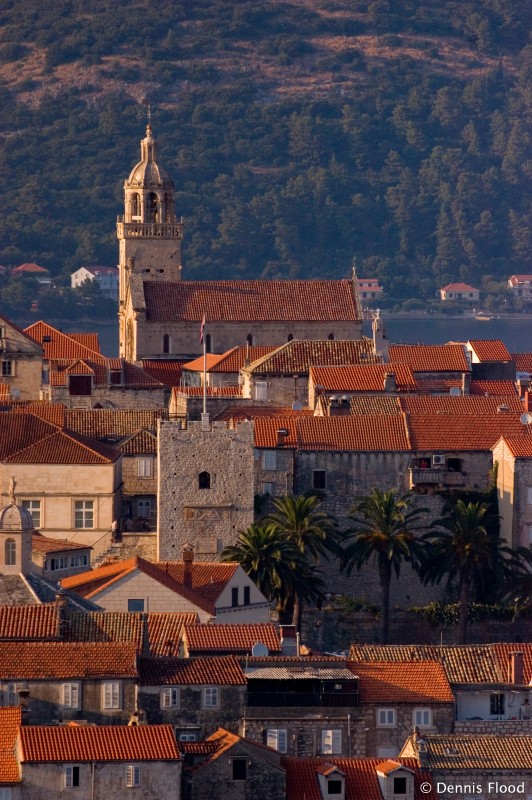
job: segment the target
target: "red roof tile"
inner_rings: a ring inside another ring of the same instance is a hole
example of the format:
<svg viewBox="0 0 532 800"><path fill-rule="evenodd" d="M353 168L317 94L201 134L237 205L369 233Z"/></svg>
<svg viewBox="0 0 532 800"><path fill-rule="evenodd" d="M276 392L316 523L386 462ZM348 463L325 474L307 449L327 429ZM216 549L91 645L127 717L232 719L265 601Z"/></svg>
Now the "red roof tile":
<svg viewBox="0 0 532 800"><path fill-rule="evenodd" d="M142 360L142 366L143 370L168 388L179 385L181 381L183 361L144 360Z"/></svg>
<svg viewBox="0 0 532 800"><path fill-rule="evenodd" d="M125 387L154 388L162 388L163 383L146 371L129 362L122 360L122 367L123 383Z"/></svg>
<svg viewBox="0 0 532 800"><path fill-rule="evenodd" d="M469 340L468 343L480 362L507 362L511 361L511 355L501 340Z"/></svg>
<svg viewBox="0 0 532 800"><path fill-rule="evenodd" d="M517 396L517 390L515 382L510 380L481 380L470 382L470 394L495 397L501 398Z"/></svg>
<svg viewBox="0 0 532 800"><path fill-rule="evenodd" d="M5 412L0 414L0 460L4 460L13 453L21 451L44 439L57 433L58 427L31 414Z"/></svg>
<svg viewBox="0 0 532 800"><path fill-rule="evenodd" d="M350 409L350 413L354 414L363 415L369 414L370 415L401 414L401 408L399 398L387 396L372 396L354 395L349 398ZM329 398L323 398L327 403L329 405Z"/></svg>
<svg viewBox="0 0 532 800"><path fill-rule="evenodd" d="M212 397L238 397L242 396L242 386L233 386L207 387L207 388L207 396ZM181 386L179 387L172 387L172 396L176 395L189 396L202 396L204 392L204 388L199 386Z"/></svg>
<svg viewBox="0 0 532 800"><path fill-rule="evenodd" d="M510 355L512 359L515 363L517 372L525 372L532 373L532 353L518 353Z"/></svg>
<svg viewBox="0 0 532 800"><path fill-rule="evenodd" d="M284 448L295 448L301 451L315 450L360 451L407 451L411 450L407 429L402 415L391 415L385 416L368 414L363 416L314 417L304 416L291 419L256 419L254 428L255 436L255 446L259 448L277 448L277 431L281 428L288 429L289 435L284 439Z"/></svg>
<svg viewBox="0 0 532 800"><path fill-rule="evenodd" d="M93 548L89 545L70 542L65 539L54 539L35 532L32 537L32 551L45 554L51 552L89 550Z"/></svg>
<svg viewBox="0 0 532 800"><path fill-rule="evenodd" d="M244 370L253 374L307 374L312 366L328 366L362 364L374 364L381 361L380 357L375 356L373 350L373 342L368 338L358 340L293 340L280 346L275 350L251 363Z"/></svg>
<svg viewBox="0 0 532 800"><path fill-rule="evenodd" d="M16 274L21 273L49 273L49 270L38 265L34 263L30 262L31 263L25 263L13 269L12 273Z"/></svg>
<svg viewBox="0 0 532 800"><path fill-rule="evenodd" d="M176 761L180 758L173 727L169 725L110 726L23 726L20 733L21 759L22 763L48 762L135 761Z"/></svg>
<svg viewBox="0 0 532 800"><path fill-rule="evenodd" d="M202 597L209 602L214 604L233 576L239 565L235 563L203 562L195 561L192 566L192 591ZM157 568L167 574L180 585L183 586L184 580L184 566L182 561L164 561L154 564Z"/></svg>
<svg viewBox="0 0 532 800"><path fill-rule="evenodd" d="M204 366L204 358L203 355L195 359L184 363L182 369L186 371L199 372L203 372ZM206 353L205 356L206 369L210 372L212 368L218 364L226 356L223 354Z"/></svg>
<svg viewBox="0 0 532 800"><path fill-rule="evenodd" d="M477 416L496 413L498 408L506 404L511 412L522 412L523 408L520 400L515 395L506 398L464 395L465 396L422 396L410 395L401 397L398 401L400 406L405 413L410 414L439 415L443 414L464 416L469 415Z"/></svg>
<svg viewBox="0 0 532 800"><path fill-rule="evenodd" d="M94 332L68 332L68 336L90 350L99 353L101 353L98 333Z"/></svg>
<svg viewBox="0 0 532 800"><path fill-rule="evenodd" d="M0 650L0 680L47 680L68 678L137 677L136 661L136 648L134 644L127 643L45 642L23 642L3 641Z"/></svg>
<svg viewBox="0 0 532 800"><path fill-rule="evenodd" d="M123 440L117 445L117 449L123 454L132 455L153 454L154 456L158 453L157 446L157 436L149 431L142 430L135 433Z"/></svg>
<svg viewBox="0 0 532 800"><path fill-rule="evenodd" d="M21 782L21 776L16 754L16 741L19 729L22 723L20 707L10 707L6 708L0 708L0 784L9 784Z"/></svg>
<svg viewBox="0 0 532 800"><path fill-rule="evenodd" d="M385 392L385 379L387 374L394 374L398 392L413 391L416 387L416 382L409 366L398 364L392 366L385 364L370 364L366 365L337 366L333 367L312 367L310 373L312 382L316 385L323 387L325 391L344 392Z"/></svg>
<svg viewBox="0 0 532 800"><path fill-rule="evenodd" d="M420 394L435 395L449 395L452 389L459 389L461 394L462 388L462 381L461 377L450 378L446 377L427 377L416 372L415 381L416 389Z"/></svg>
<svg viewBox="0 0 532 800"><path fill-rule="evenodd" d="M249 364L259 359L278 348L273 346L238 346L233 348L225 353L217 364L210 368L210 372L217 373L238 373L243 366L247 363Z"/></svg>
<svg viewBox="0 0 532 800"><path fill-rule="evenodd" d="M246 684L246 679L239 663L232 655L226 656L178 659L179 658L141 658L139 664L139 681L141 685L148 686L181 685L220 685L235 685L242 686Z"/></svg>
<svg viewBox="0 0 532 800"><path fill-rule="evenodd" d="M50 403L43 401L19 402L11 403L10 409L13 413L26 414L31 414L49 422L58 427L63 427L65 419L65 415L66 409L64 405L60 403Z"/></svg>
<svg viewBox="0 0 532 800"><path fill-rule="evenodd" d="M520 414L511 411L499 413L486 413L481 420L473 420L471 415L439 414L430 415L416 414L407 415L407 421L412 449L424 451L429 450L450 450L455 451L480 450L490 450L502 435L508 436L519 435L521 431Z"/></svg>
<svg viewBox="0 0 532 800"><path fill-rule="evenodd" d="M479 290L463 282L453 282L455 283L450 283L443 287L442 287L441 291L459 291L476 292Z"/></svg>
<svg viewBox="0 0 532 800"><path fill-rule="evenodd" d="M507 436L501 437L510 451L514 458L532 458L532 435L528 432L528 425L527 430L521 431L520 435L514 436Z"/></svg>
<svg viewBox="0 0 532 800"><path fill-rule="evenodd" d="M496 643L491 645L491 650L494 656L498 669L501 682L511 682L509 674L509 664L511 653L523 652L524 684L532 685L532 643L528 642L526 643Z"/></svg>
<svg viewBox="0 0 532 800"><path fill-rule="evenodd" d="M352 282L348 280L265 281L255 280L233 281L182 281L175 283L143 282L148 318L152 321L197 322L198 326L205 314L207 331L210 321L240 322L271 321L356 321L358 317Z"/></svg>
<svg viewBox="0 0 532 800"><path fill-rule="evenodd" d="M294 417L305 415L309 416L313 416L313 410L307 407L298 410L294 410L290 407L280 406L279 407L267 405L263 406L252 404L244 406L231 404L218 413L213 415L213 420L220 421L230 421L253 420L259 417L267 418Z"/></svg>
<svg viewBox="0 0 532 800"><path fill-rule="evenodd" d="M445 345L390 345L389 352L390 366L401 363L410 366L413 372L469 372L470 368L463 345L453 344Z"/></svg>
<svg viewBox="0 0 532 800"><path fill-rule="evenodd" d="M156 434L158 419L168 419L168 409L101 409L75 410L65 409L64 418L65 427L89 438L100 439L122 439L144 429Z"/></svg>
<svg viewBox="0 0 532 800"><path fill-rule="evenodd" d="M99 350L94 350L87 346L87 342L94 343L94 337L82 336L78 334L70 335L62 332L45 322L39 321L26 328L24 332L43 347L43 355L46 360L77 359L103 359Z"/></svg>
<svg viewBox="0 0 532 800"><path fill-rule="evenodd" d="M66 431L60 430L8 456L4 459L7 463L54 464L111 464L121 456L116 449L109 446Z"/></svg>
<svg viewBox="0 0 532 800"><path fill-rule="evenodd" d="M454 703L454 698L442 664L435 661L429 661L405 663L389 662L368 662L356 661L348 663L348 667L359 679L359 694L362 703Z"/></svg>
<svg viewBox="0 0 532 800"><path fill-rule="evenodd" d="M58 612L56 603L38 605L14 606L0 606L0 640L19 640L54 640L58 638Z"/></svg>
<svg viewBox="0 0 532 800"><path fill-rule="evenodd" d="M222 651L237 653L251 653L252 647L259 642L267 646L270 653L280 653L281 649L279 634L276 626L272 624L238 624L192 625L185 628L184 637L189 654L200 654L204 652Z"/></svg>

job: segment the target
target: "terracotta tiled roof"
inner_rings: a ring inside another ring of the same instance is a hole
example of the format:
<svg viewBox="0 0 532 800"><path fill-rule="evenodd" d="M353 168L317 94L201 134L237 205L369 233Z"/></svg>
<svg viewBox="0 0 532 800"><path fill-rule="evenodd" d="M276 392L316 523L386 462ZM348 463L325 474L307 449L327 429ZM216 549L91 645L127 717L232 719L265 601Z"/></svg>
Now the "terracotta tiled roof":
<svg viewBox="0 0 532 800"><path fill-rule="evenodd" d="M456 282L452 283L446 285L446 286L442 287L442 291L459 291L476 292L479 290L463 282Z"/></svg>
<svg viewBox="0 0 532 800"><path fill-rule="evenodd" d="M167 658L141 658L139 664L139 680L141 685L150 686L179 685L246 685L246 679L239 663L234 657L230 656L206 657L189 659Z"/></svg>
<svg viewBox="0 0 532 800"><path fill-rule="evenodd" d="M523 282L528 283L532 282L532 275L525 274L523 275L512 275L509 281L512 285L516 285Z"/></svg>
<svg viewBox="0 0 532 800"><path fill-rule="evenodd" d="M517 372L525 372L532 373L532 353L515 353L510 356L515 363Z"/></svg>
<svg viewBox="0 0 532 800"><path fill-rule="evenodd" d="M157 430L157 423L159 419L168 419L168 409L156 409L152 410L144 409L104 409L74 410L66 409L64 415L65 426L71 430L90 438L106 440L110 438L119 439L132 435L142 429L148 430L155 434Z"/></svg>
<svg viewBox="0 0 532 800"><path fill-rule="evenodd" d="M203 372L204 366L204 360L203 355L195 359L187 362L182 365L182 369L185 371L199 372ZM221 360L225 358L225 354L220 354L206 353L205 359L207 371L211 371L212 367L216 366Z"/></svg>
<svg viewBox="0 0 532 800"><path fill-rule="evenodd" d="M32 551L45 554L51 552L89 550L93 548L89 545L70 542L64 539L63 540L50 538L41 534L34 533L32 537Z"/></svg>
<svg viewBox="0 0 532 800"><path fill-rule="evenodd" d="M397 364L406 364L415 372L469 372L470 368L463 345L453 344L445 345L390 345L389 352L390 366Z"/></svg>
<svg viewBox="0 0 532 800"><path fill-rule="evenodd" d="M4 460L8 463L53 464L110 464L117 460L120 455L116 449L101 443L64 430L60 430L8 456Z"/></svg>
<svg viewBox="0 0 532 800"><path fill-rule="evenodd" d="M298 410L294 410L289 407L279 407L267 405L263 406L253 404L244 406L240 406L235 404L231 404L218 413L213 415L213 420L219 421L240 420L253 420L259 417L273 418L286 417L295 417L304 415L313 416L312 409L305 407Z"/></svg>
<svg viewBox="0 0 532 800"><path fill-rule="evenodd" d="M512 454L516 458L532 458L532 435L526 431L521 431L521 434L517 436L507 436L501 437Z"/></svg>
<svg viewBox="0 0 532 800"><path fill-rule="evenodd" d="M192 566L192 591L202 597L209 602L214 604L233 576L239 565L235 563L203 562L195 561ZM177 561L162 561L155 564L159 569L173 578L179 585L183 586L184 576L183 562Z"/></svg>
<svg viewBox="0 0 532 800"><path fill-rule="evenodd" d="M148 653L155 657L172 656L178 653L181 640L186 626L197 623L198 619L196 612L150 612L144 615L148 636Z"/></svg>
<svg viewBox="0 0 532 800"><path fill-rule="evenodd" d="M242 396L242 386L222 386L220 387L207 387L207 396L212 397L238 397ZM204 391L203 387L195 386L172 387L172 396L176 395L187 396L203 396Z"/></svg>
<svg viewBox="0 0 532 800"><path fill-rule="evenodd" d="M374 415L397 414L401 414L401 409L398 397L380 396L352 396L349 400L351 413L361 415Z"/></svg>
<svg viewBox="0 0 532 800"><path fill-rule="evenodd" d="M349 662L349 668L359 679L359 695L362 703L455 703L442 663L433 661L422 661L406 663L391 662Z"/></svg>
<svg viewBox="0 0 532 800"><path fill-rule="evenodd" d="M498 397L500 403L500 398L511 397L517 397L517 390L515 382L509 380L505 381L501 380L479 380L479 381L470 381L470 395L478 395Z"/></svg>
<svg viewBox="0 0 532 800"><path fill-rule="evenodd" d="M397 391L402 392L416 390L416 382L409 366L398 364L392 366L384 364L371 364L369 365L361 365L326 367L312 367L311 372L311 378L314 384L323 387L325 391L344 392L385 392L385 378L387 374L393 373L396 379Z"/></svg>
<svg viewBox="0 0 532 800"><path fill-rule="evenodd" d="M508 667L511 654L517 652L523 652L524 683L528 685L532 685L532 643L495 643L490 646L496 662L501 682L510 682Z"/></svg>
<svg viewBox="0 0 532 800"><path fill-rule="evenodd" d="M152 388L161 388L164 384L147 372L133 364L122 359L122 368L124 384L127 387Z"/></svg>
<svg viewBox="0 0 532 800"><path fill-rule="evenodd" d="M20 273L49 273L49 270L38 265L32 262L28 263L25 263L13 269L11 272L15 274Z"/></svg>
<svg viewBox="0 0 532 800"><path fill-rule="evenodd" d="M501 736L489 735L436 735L423 733L423 738L426 742L426 753L424 754L429 770L444 770L447 774L451 772L455 775L458 770L478 770L484 778L492 772L498 770L516 772L521 774L532 770L532 735L508 735Z"/></svg>
<svg viewBox="0 0 532 800"><path fill-rule="evenodd" d="M58 427L31 414L25 414L9 412L0 413L0 460L5 460L9 455L27 448L43 439L52 435L58 431Z"/></svg>
<svg viewBox="0 0 532 800"><path fill-rule="evenodd" d="M78 359L67 367L63 372L67 375L89 375L94 376L94 370L84 361Z"/></svg>
<svg viewBox="0 0 532 800"><path fill-rule="evenodd" d="M183 361L146 360L142 360L142 366L143 370L168 388L179 385L181 381Z"/></svg>
<svg viewBox="0 0 532 800"><path fill-rule="evenodd" d="M237 346L226 352L218 363L212 367L209 371L215 373L238 373L246 362L249 364L276 350L277 346L255 346Z"/></svg>
<svg viewBox="0 0 532 800"><path fill-rule="evenodd" d="M432 415L412 414L408 415L407 421L412 449L424 451L429 450L444 450L461 451L474 450L478 451L491 449L501 436L520 435L522 428L520 421L520 414L511 411L507 412L486 414L480 419L473 422L471 415L436 414Z"/></svg>
<svg viewBox="0 0 532 800"><path fill-rule="evenodd" d="M501 340L469 340L468 344L480 362L508 362L512 360L509 352Z"/></svg>
<svg viewBox="0 0 532 800"><path fill-rule="evenodd" d="M58 638L58 612L55 602L41 605L20 605L0 606L0 640L54 640Z"/></svg>
<svg viewBox="0 0 532 800"><path fill-rule="evenodd" d="M283 757L281 762L286 771L286 800L322 800L317 773L322 772L324 765L327 770L334 766L345 775L345 800L383 800L376 769L383 763L383 759L369 758L351 759L328 756L323 758L297 758ZM431 782L429 772L418 770L415 759L402 758L397 760L407 768L414 771L414 800L438 800L434 788L427 794L423 794L420 789L422 783Z"/></svg>
<svg viewBox="0 0 532 800"><path fill-rule="evenodd" d="M276 626L272 624L242 624L191 625L186 627L184 636L188 652L192 654L200 654L204 652L220 651L238 653L250 653L254 644L260 642L267 646L270 653L280 653L281 649L279 634Z"/></svg>
<svg viewBox="0 0 532 800"><path fill-rule="evenodd" d="M135 645L128 643L44 642L23 642L3 641L0 650L0 680L47 680L68 678L133 677L137 675Z"/></svg>
<svg viewBox="0 0 532 800"><path fill-rule="evenodd" d="M148 318L152 321L195 322L199 325L205 313L207 332L210 321L220 322L291 321L354 321L358 318L352 282L348 280L297 280L275 281L245 280L230 281L182 281L175 283L143 282Z"/></svg>
<svg viewBox="0 0 532 800"><path fill-rule="evenodd" d="M259 416L254 418L254 437L255 447L272 449L278 447L278 430L288 430L288 435L283 438L283 449L297 449L297 435L296 424L298 416L293 415L289 417L263 417Z"/></svg>
<svg viewBox="0 0 532 800"><path fill-rule="evenodd" d="M20 732L21 762L25 763L46 762L66 762L149 761L176 761L180 758L173 727L169 725L157 725L115 726L23 726Z"/></svg>
<svg viewBox="0 0 532 800"><path fill-rule="evenodd" d="M21 776L16 754L16 741L19 729L22 723L21 707L7 707L5 708L0 708L0 784L13 784L21 781Z"/></svg>
<svg viewBox="0 0 532 800"><path fill-rule="evenodd" d="M414 396L403 396L397 401L405 413L426 415L433 414L439 415L446 414L456 416L472 415L477 416L496 413L500 405L507 405L512 412L522 412L523 408L521 402L515 395L507 398L476 396L467 395L463 396Z"/></svg>
<svg viewBox="0 0 532 800"><path fill-rule="evenodd" d="M56 426L63 427L65 419L65 414L67 410L63 404L59 403L50 403L43 401L19 402L11 403L9 410L14 413L27 414L31 414L51 423Z"/></svg>
<svg viewBox="0 0 532 800"><path fill-rule="evenodd" d="M157 454L157 435L145 430L140 430L123 440L117 445L117 449L123 454L128 455Z"/></svg>
<svg viewBox="0 0 532 800"><path fill-rule="evenodd" d="M385 416L368 414L363 416L316 417L304 416L293 419L286 418L278 419L255 419L255 447L260 448L277 448L277 432L281 427L290 431L285 440L284 448L295 448L301 451L315 450L326 451L333 450L342 451L409 451L411 448L403 415L391 415Z"/></svg>
<svg viewBox="0 0 532 800"><path fill-rule="evenodd" d="M67 335L72 339L78 342L87 348L95 352L101 353L99 341L98 334L94 332L69 332Z"/></svg>
<svg viewBox="0 0 532 800"><path fill-rule="evenodd" d="M307 374L312 366L327 366L361 364L377 364L381 359L373 354L373 340L367 339L360 340L293 340L284 344L275 350L244 367L244 371L257 375L264 374Z"/></svg>
<svg viewBox="0 0 532 800"><path fill-rule="evenodd" d="M203 755L207 756L212 754L218 750L218 744L215 742L202 741L204 742L183 742L179 741L178 746L181 753L189 755Z"/></svg>
<svg viewBox="0 0 532 800"><path fill-rule="evenodd" d="M26 328L25 333L42 346L44 358L48 360L58 360L65 359L69 360L82 359L103 359L99 351L87 346L87 342L94 343L94 339L76 334L72 336L64 333L43 321L39 321ZM45 338L50 340L44 342Z"/></svg>
<svg viewBox="0 0 532 800"><path fill-rule="evenodd" d="M415 382L416 389L420 394L433 395L449 395L452 388L462 391L462 381L460 377L453 378L441 377L427 377L416 373Z"/></svg>
<svg viewBox="0 0 532 800"><path fill-rule="evenodd" d="M7 384L0 384L0 398L5 399L3 398L8 398L10 395L11 387Z"/></svg>

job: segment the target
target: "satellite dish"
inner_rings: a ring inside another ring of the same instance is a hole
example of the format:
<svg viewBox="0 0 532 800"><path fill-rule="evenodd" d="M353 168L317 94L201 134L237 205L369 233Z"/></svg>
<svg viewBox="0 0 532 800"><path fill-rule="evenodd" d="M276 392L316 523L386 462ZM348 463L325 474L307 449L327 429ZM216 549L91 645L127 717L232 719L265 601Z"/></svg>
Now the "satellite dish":
<svg viewBox="0 0 532 800"><path fill-rule="evenodd" d="M16 400L20 399L21 393L20 389L19 389L15 387L11 389L11 396Z"/></svg>
<svg viewBox="0 0 532 800"><path fill-rule="evenodd" d="M454 396L453 397L462 395L461 394L461 389L458 387L451 387L450 390L450 396Z"/></svg>
<svg viewBox="0 0 532 800"><path fill-rule="evenodd" d="M251 652L253 656L260 657L269 656L269 650L267 646L261 642L258 642L253 645Z"/></svg>
<svg viewBox="0 0 532 800"><path fill-rule="evenodd" d="M300 402L297 401L292 404L292 410L295 411L301 411L303 406L302 405Z"/></svg>
<svg viewBox="0 0 532 800"><path fill-rule="evenodd" d="M525 412L520 417L520 421L522 425L529 425L532 421L532 414Z"/></svg>

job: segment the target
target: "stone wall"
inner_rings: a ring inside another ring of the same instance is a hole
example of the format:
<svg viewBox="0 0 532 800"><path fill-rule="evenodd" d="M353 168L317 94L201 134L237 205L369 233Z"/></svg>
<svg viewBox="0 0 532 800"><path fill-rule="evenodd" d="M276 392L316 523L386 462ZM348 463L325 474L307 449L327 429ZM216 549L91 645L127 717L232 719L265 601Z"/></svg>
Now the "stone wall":
<svg viewBox="0 0 532 800"><path fill-rule="evenodd" d="M126 724L136 707L136 679L121 679L121 709L102 709L102 685L104 681L95 679L78 681L74 678L70 682L77 682L81 684L79 709L69 709L62 706L62 681L58 680L41 681L33 680L28 681L29 697L29 712L24 722L31 725L50 724L54 720L65 721L78 719L101 725Z"/></svg>
<svg viewBox="0 0 532 800"><path fill-rule="evenodd" d="M454 733L466 735L479 734L503 736L510 735L532 735L532 719L527 720L484 720L456 721L454 724Z"/></svg>
<svg viewBox="0 0 532 800"><path fill-rule="evenodd" d="M363 707L365 736L365 752L362 754L371 757L386 757L382 750L395 750L395 756L399 754L407 738L411 735L415 723L413 718L414 708L413 704L398 704L391 702L383 702L379 704L372 704ZM433 724L430 729L421 729L430 733L445 734L452 733L454 718L454 704L450 703L439 705L429 701L416 704L415 708L426 707L432 709ZM378 708L395 708L396 716L396 725L388 727L378 727L377 722L377 716Z"/></svg>
<svg viewBox="0 0 532 800"><path fill-rule="evenodd" d="M144 686L139 688L138 705L145 713L146 722L150 724L171 724L180 730L194 729L199 740L205 738L221 727L235 733L238 732L239 723L245 704L245 686L220 686L220 707L213 709L202 708L202 686L179 686L179 707L172 709L162 709L160 700L161 686Z"/></svg>

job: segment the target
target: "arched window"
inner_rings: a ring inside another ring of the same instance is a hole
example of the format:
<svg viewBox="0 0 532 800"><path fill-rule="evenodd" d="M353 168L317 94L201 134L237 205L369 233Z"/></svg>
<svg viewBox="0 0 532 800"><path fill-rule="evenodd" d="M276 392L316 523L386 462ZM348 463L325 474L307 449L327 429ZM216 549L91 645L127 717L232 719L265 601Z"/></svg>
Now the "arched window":
<svg viewBox="0 0 532 800"><path fill-rule="evenodd" d="M206 471L202 471L204 472L199 473L198 482L199 489L211 489L211 475Z"/></svg>
<svg viewBox="0 0 532 800"><path fill-rule="evenodd" d="M205 337L205 344L207 354L212 352L211 347L211 335L207 333Z"/></svg>
<svg viewBox="0 0 532 800"><path fill-rule="evenodd" d="M141 221L141 204L140 197L137 193L132 196L131 208L132 218L133 221Z"/></svg>
<svg viewBox="0 0 532 800"><path fill-rule="evenodd" d="M247 345L252 346L253 344L253 336L250 332L246 337L246 341Z"/></svg>
<svg viewBox="0 0 532 800"><path fill-rule="evenodd" d="M148 222L156 223L159 222L160 211L159 208L159 199L157 195L152 192L148 198Z"/></svg>
<svg viewBox="0 0 532 800"><path fill-rule="evenodd" d="M334 333L330 333L328 337L329 340L334 340L335 336L334 338Z"/></svg>
<svg viewBox="0 0 532 800"><path fill-rule="evenodd" d="M170 338L168 334L164 334L163 339L163 354L169 354L170 350Z"/></svg>
<svg viewBox="0 0 532 800"><path fill-rule="evenodd" d="M293 338L293 334L289 333L291 334L288 334L287 340L288 342L292 341L294 337Z"/></svg>
<svg viewBox="0 0 532 800"><path fill-rule="evenodd" d="M5 542L5 565L16 565L16 541L13 539L7 539Z"/></svg>

